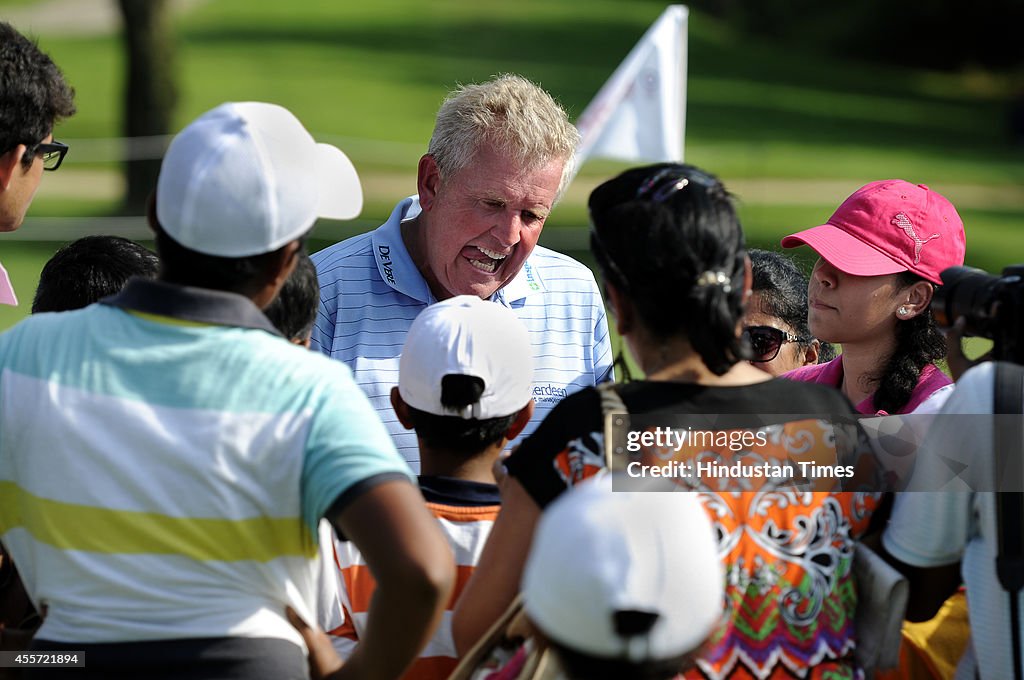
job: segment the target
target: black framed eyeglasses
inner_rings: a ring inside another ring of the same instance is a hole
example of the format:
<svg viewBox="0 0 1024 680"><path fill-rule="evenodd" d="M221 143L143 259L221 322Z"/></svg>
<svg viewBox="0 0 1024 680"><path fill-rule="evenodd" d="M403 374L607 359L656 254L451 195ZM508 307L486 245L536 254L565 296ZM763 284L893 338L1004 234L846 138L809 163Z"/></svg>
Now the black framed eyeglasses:
<svg viewBox="0 0 1024 680"><path fill-rule="evenodd" d="M809 342L811 338L796 336L774 326L745 326L742 333L742 337L751 347L754 356L750 361L757 363L770 361L776 358L783 345L789 342L797 342L804 343Z"/></svg>
<svg viewBox="0 0 1024 680"><path fill-rule="evenodd" d="M58 141L54 140L49 143L41 143L36 146L32 154L42 156L44 170L51 171L57 170L60 166L69 149L68 145Z"/></svg>

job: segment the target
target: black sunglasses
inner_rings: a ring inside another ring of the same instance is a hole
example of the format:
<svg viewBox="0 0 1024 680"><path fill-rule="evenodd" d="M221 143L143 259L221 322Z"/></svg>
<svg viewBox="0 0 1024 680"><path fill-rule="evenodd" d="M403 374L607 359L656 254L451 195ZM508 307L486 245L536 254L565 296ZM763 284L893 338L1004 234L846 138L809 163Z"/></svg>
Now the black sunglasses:
<svg viewBox="0 0 1024 680"><path fill-rule="evenodd" d="M57 170L60 166L69 149L67 144L54 140L49 143L41 143L36 146L32 154L42 156L44 170L51 171Z"/></svg>
<svg viewBox="0 0 1024 680"><path fill-rule="evenodd" d="M797 342L804 343L809 342L811 338L796 336L781 329L770 326L747 326L743 328L742 337L752 349L754 358L749 360L757 363L770 361L776 358L783 344L790 342Z"/></svg>

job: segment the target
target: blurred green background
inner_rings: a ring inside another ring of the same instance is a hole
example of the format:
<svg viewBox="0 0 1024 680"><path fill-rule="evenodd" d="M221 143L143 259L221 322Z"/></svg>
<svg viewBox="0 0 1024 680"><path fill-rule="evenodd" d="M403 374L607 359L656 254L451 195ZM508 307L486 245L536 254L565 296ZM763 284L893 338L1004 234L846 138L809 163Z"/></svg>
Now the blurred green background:
<svg viewBox="0 0 1024 680"><path fill-rule="evenodd" d="M686 159L719 175L737 196L751 245L774 248L785 233L822 223L849 193L870 180L894 177L925 183L949 197L962 213L968 232L968 264L994 271L1024 258L1024 139L1011 128L1011 110L1024 88L1021 55L971 52L967 40L952 60L948 42L917 35L894 54L886 34L864 35L865 14L877 1L825 7L817 24L807 2L795 7L802 21L786 21L783 3L765 3L755 12L752 3L705 0L690 10ZM269 100L291 108L319 140L336 143L350 155L363 178L367 204L359 220L349 223L320 222L314 235L313 249L383 222L396 200L413 192L417 158L424 152L438 105L455 83L479 81L499 72L519 72L550 90L576 118L666 4L641 0L390 0L356 1L184 0L172 4L179 102L174 117L176 130L202 112L226 100ZM0 307L0 330L26 315L41 265L62 243L87 233L121 233L143 239L146 232L142 218L118 216L124 185L115 138L120 138L124 60L114 0L0 0L0 16L34 37L58 63L77 92L78 114L58 127L56 137L71 142L71 152L59 172L47 174L21 231L0 235L0 258L11 273L23 304L17 308ZM605 161L588 162L550 218L541 242L585 260L585 198L591 187L625 166ZM944 22L971 27L972 7L936 1L934 5L964 14Z"/></svg>

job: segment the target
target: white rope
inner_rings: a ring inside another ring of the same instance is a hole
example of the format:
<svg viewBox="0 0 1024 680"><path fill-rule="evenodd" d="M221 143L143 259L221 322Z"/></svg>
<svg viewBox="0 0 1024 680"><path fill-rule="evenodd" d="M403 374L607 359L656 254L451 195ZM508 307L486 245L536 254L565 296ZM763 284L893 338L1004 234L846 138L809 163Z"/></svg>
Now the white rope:
<svg viewBox="0 0 1024 680"><path fill-rule="evenodd" d="M79 164L118 162L128 160L159 160L175 135L98 138L67 138L60 135L58 130L57 138L70 146L69 158L65 162ZM426 150L424 144L354 138L328 134L323 135L313 134L317 141L334 145L343 150L348 156L358 158L372 158L376 164L393 164L403 167L412 167Z"/></svg>

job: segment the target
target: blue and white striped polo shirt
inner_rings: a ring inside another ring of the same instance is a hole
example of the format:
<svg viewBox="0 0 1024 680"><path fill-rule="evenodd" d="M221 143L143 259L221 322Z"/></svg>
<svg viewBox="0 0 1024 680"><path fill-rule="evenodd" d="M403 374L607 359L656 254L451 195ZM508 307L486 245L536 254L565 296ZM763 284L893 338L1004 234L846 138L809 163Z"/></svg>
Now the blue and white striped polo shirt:
<svg viewBox="0 0 1024 680"><path fill-rule="evenodd" d="M311 256L320 281L321 304L312 336L312 347L347 364L394 439L397 448L414 469L419 471L419 453L414 433L401 426L390 404L390 389L398 383L400 355L407 331L415 317L429 304L437 302L402 241L400 224L421 212L416 196L400 201L385 224L371 232L345 240ZM493 295L493 300L514 310L529 329L535 360L534 389L535 413L520 438L528 436L555 404L570 392L611 379L612 358L604 305L591 270L569 257L538 245L513 281Z"/></svg>
<svg viewBox="0 0 1024 680"><path fill-rule="evenodd" d="M316 598L316 522L339 497L341 504L382 479L413 477L346 367L279 338L257 308L240 296L136 280L119 296L78 311L33 316L0 336L0 538L10 551L35 604L49 607L39 638L59 642L94 643L217 637L281 638L302 646L301 638L284 617L285 605L313 617ZM205 324L202 315L169 317L138 306L113 304L132 296L166 301L177 297L185 306L250 320L250 326Z"/></svg>

